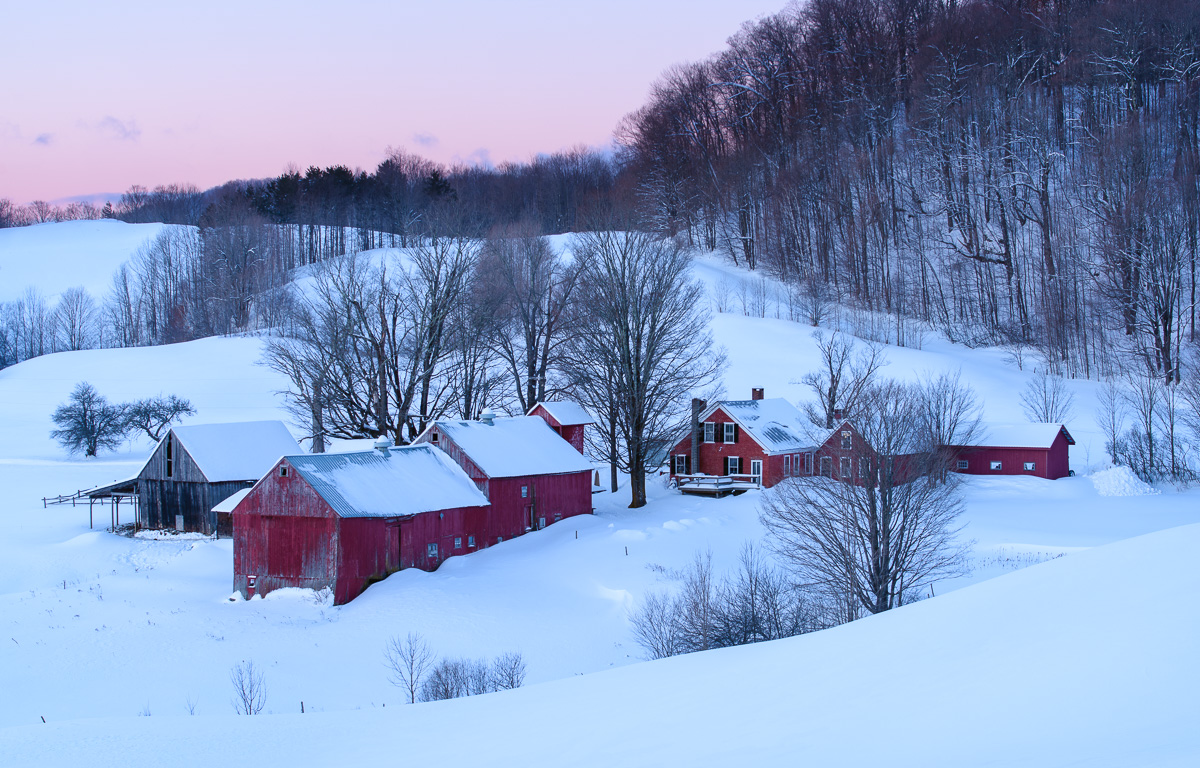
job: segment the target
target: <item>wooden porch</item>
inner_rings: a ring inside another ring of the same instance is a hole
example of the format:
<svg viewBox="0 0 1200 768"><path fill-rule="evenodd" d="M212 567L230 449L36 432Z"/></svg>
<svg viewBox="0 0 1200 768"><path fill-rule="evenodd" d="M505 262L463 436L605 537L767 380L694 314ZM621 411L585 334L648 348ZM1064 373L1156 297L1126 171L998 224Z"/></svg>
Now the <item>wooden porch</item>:
<svg viewBox="0 0 1200 768"><path fill-rule="evenodd" d="M745 474L719 475L695 474L680 474L675 476L675 483L680 492L687 494L720 497L731 494L739 494L749 490L762 488L761 476Z"/></svg>

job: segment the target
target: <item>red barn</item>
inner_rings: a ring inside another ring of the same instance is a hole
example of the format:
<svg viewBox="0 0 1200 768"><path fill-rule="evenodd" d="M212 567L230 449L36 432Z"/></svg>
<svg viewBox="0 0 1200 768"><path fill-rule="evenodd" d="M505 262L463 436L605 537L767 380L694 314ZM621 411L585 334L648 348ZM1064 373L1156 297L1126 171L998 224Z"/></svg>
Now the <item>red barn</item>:
<svg viewBox="0 0 1200 768"><path fill-rule="evenodd" d="M465 473L443 453L427 445L342 453L285 456L233 507L234 589L249 597L283 587L332 588L335 604L344 604L359 594L371 583L407 566L433 571L445 558L488 545L493 533L488 500Z"/></svg>
<svg viewBox="0 0 1200 768"><path fill-rule="evenodd" d="M1030 424L985 424L982 429L983 437L970 446L950 446L958 452L956 469L961 473L979 475L1025 475L1049 479L1057 479L1069 475L1069 446L1076 444L1064 425L1052 423L1034 423Z"/></svg>
<svg viewBox="0 0 1200 768"><path fill-rule="evenodd" d="M542 417L552 429L581 453L585 453L584 432L585 426L595 424L593 417L578 404L567 401L549 401L536 404L526 415Z"/></svg>
<svg viewBox="0 0 1200 768"><path fill-rule="evenodd" d="M491 503L489 545L572 516L591 513L591 464L540 417L493 418L489 415L480 421L435 421L417 438L416 443L434 445L446 452L476 484Z"/></svg>

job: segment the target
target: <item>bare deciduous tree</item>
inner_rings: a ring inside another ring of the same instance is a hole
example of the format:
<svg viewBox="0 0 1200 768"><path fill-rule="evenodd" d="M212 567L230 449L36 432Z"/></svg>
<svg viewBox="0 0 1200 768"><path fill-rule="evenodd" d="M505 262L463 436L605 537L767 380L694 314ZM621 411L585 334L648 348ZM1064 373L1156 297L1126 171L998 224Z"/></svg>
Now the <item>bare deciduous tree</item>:
<svg viewBox="0 0 1200 768"><path fill-rule="evenodd" d="M855 424L864 439L854 452L850 479L793 478L776 485L763 499L761 519L768 531L771 549L791 568L800 584L823 594L830 603L845 606L845 620L857 617L861 611L876 613L900 605L933 581L960 573L966 548L958 539L960 510L959 476L951 474L941 480L923 470L920 397L912 388L892 381L873 387L864 399L870 406L862 409Z"/></svg>
<svg viewBox="0 0 1200 768"><path fill-rule="evenodd" d="M116 448L125 437L127 426L124 406L111 404L87 382L81 382L73 389L68 403L58 406L52 417L58 427L49 434L72 453L83 452L85 456L96 456L99 450Z"/></svg>
<svg viewBox="0 0 1200 768"><path fill-rule="evenodd" d="M125 406L126 422L129 428L144 432L150 440L157 442L171 423L185 416L193 415L195 410L187 399L172 394L166 397L161 395L142 399L129 403Z"/></svg>
<svg viewBox="0 0 1200 768"><path fill-rule="evenodd" d="M394 636L390 639L385 649L385 663L390 671L389 680L407 693L410 703L416 703L418 695L421 690L426 676L434 661L434 654L421 634L409 632L405 637Z"/></svg>
<svg viewBox="0 0 1200 768"><path fill-rule="evenodd" d="M578 261L581 316L565 366L570 380L584 390L598 394L609 388L621 442L620 464L630 474L631 508L646 505L646 472L660 464L670 445L687 426L688 397L713 385L724 364L724 353L713 346L702 286L690 280L689 258L675 243L645 233L601 231L579 236L574 250ZM605 376L612 387L598 381Z"/></svg>
<svg viewBox="0 0 1200 768"><path fill-rule="evenodd" d="M252 661L243 661L231 668L230 679L235 691L235 695L231 702L236 713L242 715L259 715L265 707L267 699L267 690L264 673L256 667Z"/></svg>
<svg viewBox="0 0 1200 768"><path fill-rule="evenodd" d="M1032 377L1020 394L1020 400L1024 414L1032 423L1063 423L1071 417L1074 397L1062 378L1040 371Z"/></svg>
<svg viewBox="0 0 1200 768"><path fill-rule="evenodd" d="M816 427L831 429L835 426L835 414L841 412L844 418L854 419L858 411L863 405L863 393L872 385L879 369L887 363L885 354L880 346L865 342L856 343L850 338L838 331L828 335L816 330L812 336L816 340L822 367L805 375L800 382L810 388L817 397L818 405L806 404L806 414Z"/></svg>

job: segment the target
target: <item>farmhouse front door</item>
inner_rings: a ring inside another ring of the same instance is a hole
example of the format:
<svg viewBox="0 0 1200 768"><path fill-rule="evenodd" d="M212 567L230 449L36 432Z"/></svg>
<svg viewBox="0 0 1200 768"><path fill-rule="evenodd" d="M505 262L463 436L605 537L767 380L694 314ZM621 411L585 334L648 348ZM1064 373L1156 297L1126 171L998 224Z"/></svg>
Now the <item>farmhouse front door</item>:
<svg viewBox="0 0 1200 768"><path fill-rule="evenodd" d="M750 464L751 468L751 472L750 473L754 482L761 484L763 464L761 460L752 460Z"/></svg>

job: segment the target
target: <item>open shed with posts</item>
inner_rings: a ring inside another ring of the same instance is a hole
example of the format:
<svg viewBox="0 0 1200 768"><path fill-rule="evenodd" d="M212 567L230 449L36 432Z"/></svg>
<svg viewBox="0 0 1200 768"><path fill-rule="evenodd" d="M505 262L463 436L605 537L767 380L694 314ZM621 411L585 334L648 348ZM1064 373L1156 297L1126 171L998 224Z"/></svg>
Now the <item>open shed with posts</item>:
<svg viewBox="0 0 1200 768"><path fill-rule="evenodd" d="M232 519L214 509L221 501L254 484L282 455L300 453L299 445L281 421L257 421L176 426L163 436L138 474L132 478L86 491L91 501L135 497L138 527L228 536L232 534Z"/></svg>
<svg viewBox="0 0 1200 768"><path fill-rule="evenodd" d="M489 504L482 492L446 454L429 445L398 447L380 446L377 450L283 457L233 506L234 554L234 589L248 598L284 587L332 589L335 604L347 603L372 583L403 567L433 570L447 557L466 553L487 544L480 532L486 530Z"/></svg>

